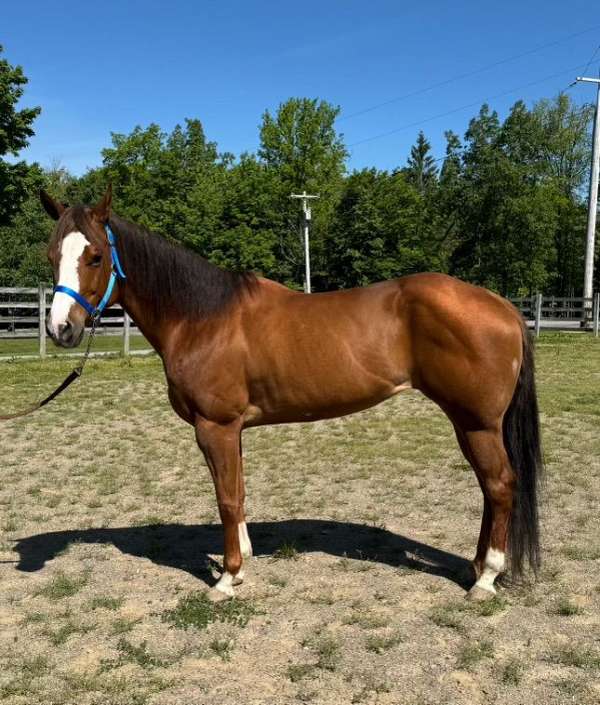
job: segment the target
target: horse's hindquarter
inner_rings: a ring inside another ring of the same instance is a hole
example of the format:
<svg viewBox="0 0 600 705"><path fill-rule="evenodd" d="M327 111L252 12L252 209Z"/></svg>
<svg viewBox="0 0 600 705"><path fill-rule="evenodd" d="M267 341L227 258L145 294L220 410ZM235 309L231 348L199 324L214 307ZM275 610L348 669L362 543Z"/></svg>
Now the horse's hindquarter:
<svg viewBox="0 0 600 705"><path fill-rule="evenodd" d="M445 275L435 274L412 275L401 280L402 293L408 316L412 355L415 362L412 373L413 385L435 401L453 418L468 417L468 424L493 426L499 424L513 395L521 364L523 341L523 324L519 313L509 302L487 290Z"/></svg>
<svg viewBox="0 0 600 705"><path fill-rule="evenodd" d="M365 288L311 295L294 294L267 285L242 318L248 350L247 359L247 380L250 399L246 425L309 420L338 416L369 407L389 397L406 386L410 386L410 365L408 341L402 311L398 281L391 281Z"/></svg>

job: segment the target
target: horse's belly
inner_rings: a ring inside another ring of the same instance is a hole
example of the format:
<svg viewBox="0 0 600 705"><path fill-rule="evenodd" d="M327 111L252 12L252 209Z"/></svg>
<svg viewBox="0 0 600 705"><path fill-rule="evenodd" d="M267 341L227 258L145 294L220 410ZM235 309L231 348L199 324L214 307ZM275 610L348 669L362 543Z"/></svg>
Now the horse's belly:
<svg viewBox="0 0 600 705"><path fill-rule="evenodd" d="M260 345L253 348L247 375L249 393L248 424L284 423L316 420L344 415L368 408L390 397L410 385L410 356L402 324L393 316L381 316L375 307L369 318L368 311L360 309L338 320L312 322L309 326L296 319L276 336L263 335Z"/></svg>
<svg viewBox="0 0 600 705"><path fill-rule="evenodd" d="M378 384L368 388L351 388L328 390L326 385L319 390L305 389L297 389L297 395L288 390L284 395L268 396L262 399L255 399L249 404L245 414L245 426L279 423L308 422L348 415L371 407L393 396L401 391L411 387L410 380L397 384L392 383Z"/></svg>

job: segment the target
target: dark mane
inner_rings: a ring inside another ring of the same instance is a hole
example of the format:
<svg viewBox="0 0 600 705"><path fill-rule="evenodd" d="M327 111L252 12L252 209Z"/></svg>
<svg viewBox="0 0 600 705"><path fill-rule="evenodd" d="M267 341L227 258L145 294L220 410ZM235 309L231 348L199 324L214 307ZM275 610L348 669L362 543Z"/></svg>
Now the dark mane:
<svg viewBox="0 0 600 705"><path fill-rule="evenodd" d="M177 244L171 243L161 236L150 232L119 217L112 215L108 221L117 238L118 251L127 279L125 286L131 287L157 320L171 317L199 319L222 311L243 292L252 289L256 283L256 276L252 273L237 273L221 269L197 254Z"/></svg>

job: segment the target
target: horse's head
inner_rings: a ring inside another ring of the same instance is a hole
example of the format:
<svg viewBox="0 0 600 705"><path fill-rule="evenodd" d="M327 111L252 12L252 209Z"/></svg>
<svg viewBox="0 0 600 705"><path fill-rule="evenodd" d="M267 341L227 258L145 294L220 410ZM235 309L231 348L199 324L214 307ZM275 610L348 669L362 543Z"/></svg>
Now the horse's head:
<svg viewBox="0 0 600 705"><path fill-rule="evenodd" d="M82 339L86 322L105 294L109 285L113 265L106 227L110 213L112 191L110 185L102 199L95 207L74 206L70 207L55 200L42 190L40 194L41 201L46 211L57 223L49 244L48 257L52 266L55 285L71 292L55 291L50 312L46 321L47 330L54 343L67 348L78 346ZM113 304L117 296L116 286L107 305Z"/></svg>

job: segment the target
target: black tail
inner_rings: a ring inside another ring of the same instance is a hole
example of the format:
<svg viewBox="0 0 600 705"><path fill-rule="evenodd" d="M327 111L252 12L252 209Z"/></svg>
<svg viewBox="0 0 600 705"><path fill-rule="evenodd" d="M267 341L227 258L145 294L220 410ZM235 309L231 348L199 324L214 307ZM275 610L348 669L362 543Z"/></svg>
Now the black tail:
<svg viewBox="0 0 600 705"><path fill-rule="evenodd" d="M509 527L509 551L513 578L522 576L524 561L528 562L534 573L539 569L540 561L538 503L538 486L543 470L538 408L535 385L533 343L529 331L523 326L523 359L515 393L503 420L503 434L505 447L517 481Z"/></svg>

